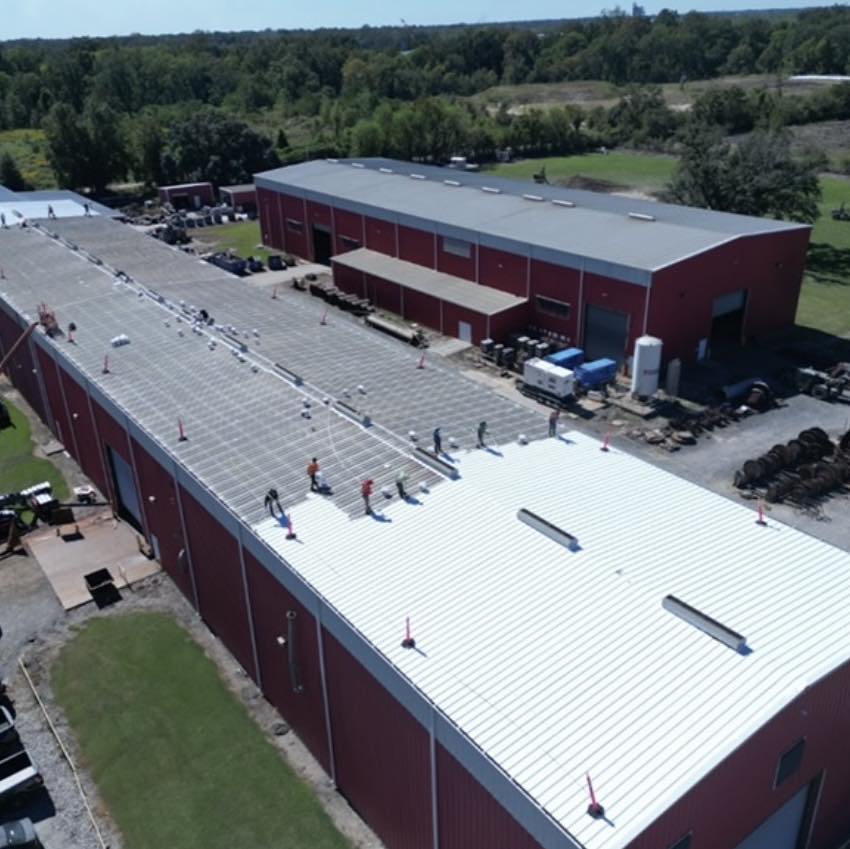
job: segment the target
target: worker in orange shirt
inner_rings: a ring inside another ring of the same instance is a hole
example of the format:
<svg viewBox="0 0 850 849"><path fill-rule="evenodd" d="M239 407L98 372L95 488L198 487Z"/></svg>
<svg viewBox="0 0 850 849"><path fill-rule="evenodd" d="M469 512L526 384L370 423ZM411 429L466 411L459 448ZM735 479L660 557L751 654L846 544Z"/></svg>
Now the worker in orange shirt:
<svg viewBox="0 0 850 849"><path fill-rule="evenodd" d="M313 457L307 468L307 473L311 482L311 492L319 492L320 488L318 483L317 476L319 473L320 469L317 458Z"/></svg>

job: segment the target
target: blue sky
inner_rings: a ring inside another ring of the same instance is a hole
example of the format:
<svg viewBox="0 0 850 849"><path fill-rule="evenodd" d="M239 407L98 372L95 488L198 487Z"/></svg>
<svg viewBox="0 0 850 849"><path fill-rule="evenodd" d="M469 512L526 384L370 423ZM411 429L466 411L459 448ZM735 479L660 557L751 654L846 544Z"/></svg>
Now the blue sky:
<svg viewBox="0 0 850 849"><path fill-rule="evenodd" d="M362 25L398 24L402 18L412 25L456 22L483 23L521 18L528 19L575 17L598 14L603 8L613 8L617 3L604 0L530 0L521 4L513 0L472 0L462 3L451 0L431 0L427 3L410 0L362 0L358 2L319 0L298 3L293 0L186 0L143 0L131 3L124 0L0 0L3 8L0 18L0 40L24 37L55 37L141 33L183 32L198 30L238 30L273 28L358 27ZM736 9L813 7L826 4L804 0L698 0L700 10L709 11ZM644 6L651 14L665 7L685 11L695 8L694 2L657 2L645 0ZM632 3L621 0L620 5L629 9Z"/></svg>

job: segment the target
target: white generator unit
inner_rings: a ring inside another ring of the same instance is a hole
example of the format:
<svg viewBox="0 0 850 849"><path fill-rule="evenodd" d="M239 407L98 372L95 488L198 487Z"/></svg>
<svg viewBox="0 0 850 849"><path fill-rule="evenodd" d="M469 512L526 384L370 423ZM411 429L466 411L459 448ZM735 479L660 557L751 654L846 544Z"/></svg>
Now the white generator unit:
<svg viewBox="0 0 850 849"><path fill-rule="evenodd" d="M631 393L639 397L653 397L658 390L663 344L660 339L649 336L641 336L636 340L632 371Z"/></svg>
<svg viewBox="0 0 850 849"><path fill-rule="evenodd" d="M523 381L529 389L542 391L560 400L574 395L575 379L573 371L556 365L539 358L533 358L525 361L523 368Z"/></svg>

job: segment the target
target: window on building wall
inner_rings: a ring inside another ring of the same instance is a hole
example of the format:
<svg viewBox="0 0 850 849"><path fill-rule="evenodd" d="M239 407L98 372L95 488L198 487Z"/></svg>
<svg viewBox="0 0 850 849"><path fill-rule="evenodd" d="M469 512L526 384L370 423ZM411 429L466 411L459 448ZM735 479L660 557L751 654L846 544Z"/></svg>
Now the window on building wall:
<svg viewBox="0 0 850 849"><path fill-rule="evenodd" d="M690 832L671 846L670 849L690 849L691 843L691 834Z"/></svg>
<svg viewBox="0 0 850 849"><path fill-rule="evenodd" d="M345 250L353 250L361 247L361 243L357 240L346 236L341 236L340 241Z"/></svg>
<svg viewBox="0 0 850 849"><path fill-rule="evenodd" d="M471 257L471 245L468 241L443 237L442 242L443 251L467 259Z"/></svg>
<svg viewBox="0 0 850 849"><path fill-rule="evenodd" d="M543 296L537 295L536 300L537 307L540 311L565 319L569 317L571 309L570 303L565 302Z"/></svg>
<svg viewBox="0 0 850 849"><path fill-rule="evenodd" d="M295 219L287 218L286 223L287 227L290 231L298 233L302 233L304 229L304 226L302 222Z"/></svg>
<svg viewBox="0 0 850 849"><path fill-rule="evenodd" d="M805 740L801 739L790 749L781 756L779 762L776 775L775 787L779 787L789 778L797 772L802 762L805 749Z"/></svg>

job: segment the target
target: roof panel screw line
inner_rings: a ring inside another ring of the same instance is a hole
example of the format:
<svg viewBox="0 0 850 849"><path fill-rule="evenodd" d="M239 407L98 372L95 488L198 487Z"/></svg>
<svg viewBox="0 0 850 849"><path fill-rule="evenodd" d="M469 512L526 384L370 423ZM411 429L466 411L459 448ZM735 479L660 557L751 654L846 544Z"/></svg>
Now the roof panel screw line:
<svg viewBox="0 0 850 849"><path fill-rule="evenodd" d="M407 649L415 648L416 644L415 639L411 636L410 622L410 618L406 616L405 627L405 637L401 643L401 647Z"/></svg>
<svg viewBox="0 0 850 849"><path fill-rule="evenodd" d="M597 801L591 779L590 775L588 773L586 777L590 798L590 804L588 805L587 812L592 818L597 819L603 818L605 814L605 808Z"/></svg>
<svg viewBox="0 0 850 849"><path fill-rule="evenodd" d="M755 523L760 526L767 526L764 503L760 498L757 503L757 507L758 517Z"/></svg>

